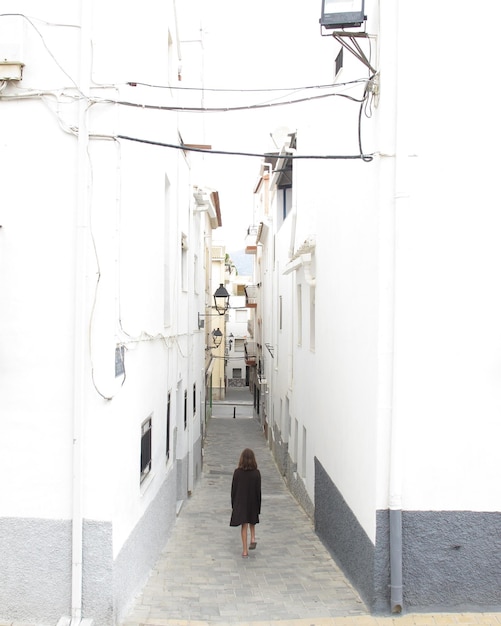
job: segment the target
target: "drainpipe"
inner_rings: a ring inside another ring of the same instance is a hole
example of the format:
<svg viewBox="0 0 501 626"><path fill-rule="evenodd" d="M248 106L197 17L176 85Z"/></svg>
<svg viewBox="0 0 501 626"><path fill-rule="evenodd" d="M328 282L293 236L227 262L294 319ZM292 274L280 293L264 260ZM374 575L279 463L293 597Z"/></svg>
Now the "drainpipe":
<svg viewBox="0 0 501 626"><path fill-rule="evenodd" d="M403 608L402 543L402 451L400 421L399 416L393 405L395 287L395 224L397 176L397 85L398 73L397 69L398 49L398 0L388 0L380 5L380 57L381 61L380 160L382 188L380 212L380 338L381 398L380 410L386 414L382 417L389 423L390 431L389 474L389 532L390 554L390 607L392 613L400 613Z"/></svg>
<svg viewBox="0 0 501 626"><path fill-rule="evenodd" d="M88 175L87 152L88 145L87 102L83 97L79 104L78 142L77 147L78 165L75 276L75 305L74 374L72 486L72 562L71 585L71 625L75 626L82 621L83 542L83 437L85 414L85 358L87 345L86 302L87 252L86 248L88 229L87 219L89 198L88 189ZM80 72L79 89L84 95L89 95L90 65L90 15L91 3L86 0L81 0L80 7L81 21L80 38Z"/></svg>

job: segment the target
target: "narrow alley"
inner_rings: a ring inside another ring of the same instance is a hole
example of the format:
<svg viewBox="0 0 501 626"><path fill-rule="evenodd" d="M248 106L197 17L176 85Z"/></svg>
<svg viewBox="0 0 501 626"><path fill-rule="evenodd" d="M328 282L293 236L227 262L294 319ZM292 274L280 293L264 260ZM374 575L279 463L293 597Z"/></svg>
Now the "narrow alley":
<svg viewBox="0 0 501 626"><path fill-rule="evenodd" d="M202 477L193 494L181 510L171 537L161 555L147 584L124 622L124 626L136 626L140 624L179 624L200 621L234 623L251 620L290 620L362 615L367 615L366 608L316 535L312 523L288 491L277 469L257 421L252 418L252 397L246 389L233 392L227 403L216 404L208 425ZM262 477L263 502L260 523L257 527L257 548L248 559L241 559L240 529L230 527L230 490L232 475L241 451L245 446L254 449Z"/></svg>
<svg viewBox="0 0 501 626"><path fill-rule="evenodd" d="M215 404L208 426L202 476L192 496L182 507L171 537L161 554L147 582L120 626L445 626L454 625L501 626L501 613L457 613L411 614L380 616L370 615L361 599L332 559L314 531L313 524L290 494L278 471L258 423L252 416L252 398L247 389L230 391L225 402ZM245 446L254 449L262 477L263 501L261 519L256 531L257 549L246 559L241 559L240 529L229 527L231 475Z"/></svg>

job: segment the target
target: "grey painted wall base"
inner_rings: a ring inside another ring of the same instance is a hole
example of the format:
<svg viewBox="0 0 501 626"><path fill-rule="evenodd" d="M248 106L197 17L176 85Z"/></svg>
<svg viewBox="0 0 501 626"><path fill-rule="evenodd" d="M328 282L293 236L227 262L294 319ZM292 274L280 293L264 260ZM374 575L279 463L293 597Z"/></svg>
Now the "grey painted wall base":
<svg viewBox="0 0 501 626"><path fill-rule="evenodd" d="M136 526L118 555L114 564L113 581L113 610L114 624L125 615L131 604L135 595L139 592L146 581L161 551L164 547L172 531L176 517L176 471L171 471L166 478L157 496ZM103 603L94 602L95 612L90 611L85 617L93 618L95 626L108 625L112 622L96 620L98 609ZM95 597L97 598L98 591L102 586L99 580L95 579ZM88 580L92 576L85 570ZM102 617L107 618L108 614Z"/></svg>
<svg viewBox="0 0 501 626"><path fill-rule="evenodd" d="M272 434L269 430L269 445L280 473L284 476L288 488L309 517L313 520L314 514L314 506L307 492L304 481L297 472L297 465L292 460L288 452L288 444L282 441L280 432L275 425Z"/></svg>
<svg viewBox="0 0 501 626"><path fill-rule="evenodd" d="M71 521L16 518L1 518L0 523L0 619L7 621L55 623L63 615L68 615L70 610L71 586Z"/></svg>
<svg viewBox="0 0 501 626"><path fill-rule="evenodd" d="M403 569L403 612L454 611L501 611L501 513L461 511L402 511ZM372 543L319 461L315 458L315 527L320 537L373 613L390 613L389 512L384 510L376 512L376 546Z"/></svg>
<svg viewBox="0 0 501 626"><path fill-rule="evenodd" d="M0 522L0 621L55 624L62 617L71 615L71 522L58 520L3 518ZM135 595L139 592L167 541L174 525L176 513L176 474L173 470L167 477L158 494L134 529L115 561L113 561L112 527L109 522L85 520L83 526L83 617L92 619L95 626L113 626L124 616Z"/></svg>

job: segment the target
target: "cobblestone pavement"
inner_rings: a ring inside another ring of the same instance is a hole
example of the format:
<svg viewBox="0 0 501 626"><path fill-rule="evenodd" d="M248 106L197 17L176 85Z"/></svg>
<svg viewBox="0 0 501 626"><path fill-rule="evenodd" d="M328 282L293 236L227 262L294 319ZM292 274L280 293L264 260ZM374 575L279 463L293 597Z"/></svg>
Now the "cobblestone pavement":
<svg viewBox="0 0 501 626"><path fill-rule="evenodd" d="M205 626L209 625L256 626L272 625L309 626L380 626L384 625L417 626L460 624L501 625L501 614L423 614L382 617L371 616L361 599L332 559L314 531L313 524L291 495L277 469L258 424L253 418L249 392L241 391L230 396L226 403L215 404L207 430L202 476L189 500L182 507L172 534L157 562L148 581L121 626ZM240 530L229 526L231 477L243 447L250 447L255 451L262 478L263 501L260 522L256 529L257 549L246 559L241 558Z"/></svg>

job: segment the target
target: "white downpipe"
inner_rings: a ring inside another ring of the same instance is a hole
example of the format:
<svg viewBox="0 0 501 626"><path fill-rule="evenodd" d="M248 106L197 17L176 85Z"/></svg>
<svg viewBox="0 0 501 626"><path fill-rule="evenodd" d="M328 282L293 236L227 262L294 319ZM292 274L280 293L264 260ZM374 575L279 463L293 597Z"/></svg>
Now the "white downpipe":
<svg viewBox="0 0 501 626"><path fill-rule="evenodd" d="M79 102L78 145L78 167L75 264L75 313L74 366L73 444L72 471L72 562L71 585L71 626L81 623L82 617L82 602L83 568L82 560L83 542L83 437L85 414L85 358L87 346L87 331L86 316L87 308L86 289L87 267L88 205L89 200L87 151L88 147L87 102L83 97ZM84 95L89 95L90 65L90 24L91 2L81 0L80 9L81 14L80 45L80 72L79 89Z"/></svg>
<svg viewBox="0 0 501 626"><path fill-rule="evenodd" d="M381 423L388 423L390 431L389 470L389 523L390 545L390 600L392 613L401 613L403 606L402 564L402 457L401 434L399 415L393 404L395 307L395 235L397 172L397 94L398 74L397 68L398 50L398 0L388 0L380 5L380 57L381 61L380 140L380 173L381 187L380 210L380 332L379 336L380 390L380 402L379 407Z"/></svg>

